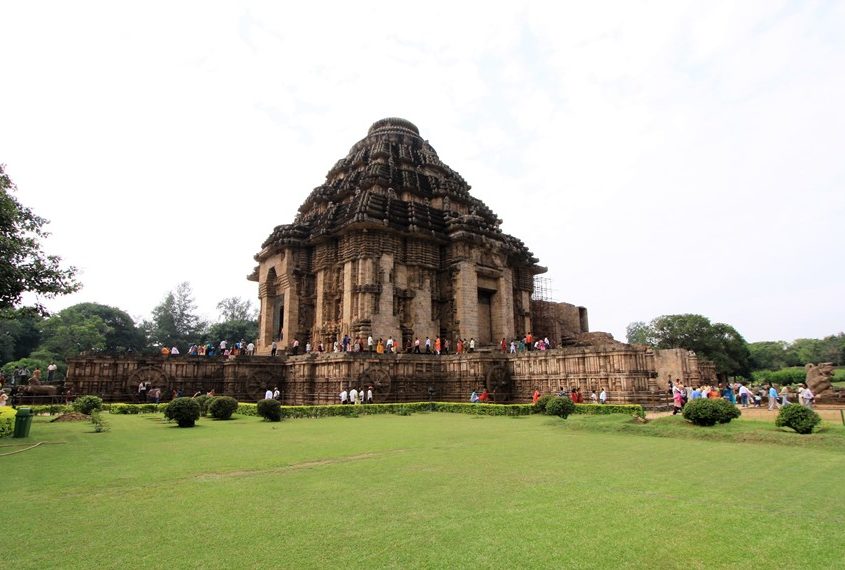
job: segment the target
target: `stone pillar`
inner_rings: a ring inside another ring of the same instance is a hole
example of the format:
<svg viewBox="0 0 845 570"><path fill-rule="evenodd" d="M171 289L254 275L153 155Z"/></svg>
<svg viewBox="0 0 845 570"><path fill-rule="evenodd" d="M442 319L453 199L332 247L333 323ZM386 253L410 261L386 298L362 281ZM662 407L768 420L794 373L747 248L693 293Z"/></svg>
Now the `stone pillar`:
<svg viewBox="0 0 845 570"><path fill-rule="evenodd" d="M493 342L497 347L503 337L509 342L515 335L513 315L513 300L512 273L510 269L505 268L497 281L497 291L493 298L492 316L493 324Z"/></svg>
<svg viewBox="0 0 845 570"><path fill-rule="evenodd" d="M478 337L478 296L477 275L474 263L465 261L458 264L458 271L455 278L454 291L456 311L456 320L459 321L458 330L461 337L467 339Z"/></svg>
<svg viewBox="0 0 845 570"><path fill-rule="evenodd" d="M353 261L347 261L343 267L343 286L342 309L342 316L341 335L350 333L351 329L351 323L355 317L352 313L352 308L353 282L358 280L353 277Z"/></svg>

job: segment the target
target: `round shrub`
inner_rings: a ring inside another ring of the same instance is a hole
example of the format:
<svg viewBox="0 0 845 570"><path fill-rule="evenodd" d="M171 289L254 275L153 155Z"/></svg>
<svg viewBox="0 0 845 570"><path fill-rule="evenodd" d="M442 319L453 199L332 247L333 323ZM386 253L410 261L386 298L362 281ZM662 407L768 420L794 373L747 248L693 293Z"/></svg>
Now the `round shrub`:
<svg viewBox="0 0 845 570"><path fill-rule="evenodd" d="M698 399L688 402L683 409L683 417L695 425L702 426L712 426L718 423L728 423L733 419L740 417L741 413L735 406L720 398L721 399Z"/></svg>
<svg viewBox="0 0 845 570"><path fill-rule="evenodd" d="M282 418L281 403L274 399L263 399L257 402L257 409L258 415L268 421L276 422L281 421Z"/></svg>
<svg viewBox="0 0 845 570"><path fill-rule="evenodd" d="M165 418L176 421L180 427L193 427L195 423L200 417L200 405L195 399L187 397L181 397L173 400L167 405L164 411Z"/></svg>
<svg viewBox="0 0 845 570"><path fill-rule="evenodd" d="M551 394L541 395L536 404L533 404L532 413L544 413L546 409L547 403L552 399L556 397Z"/></svg>
<svg viewBox="0 0 845 570"><path fill-rule="evenodd" d="M558 416L565 419L566 418L575 411L575 405L568 397L558 397L554 396L548 400L545 407L545 413L548 415Z"/></svg>
<svg viewBox="0 0 845 570"><path fill-rule="evenodd" d="M238 403L236 399L228 396L220 396L218 397L211 398L208 408L208 414L212 417L219 420L229 420L238 407Z"/></svg>
<svg viewBox="0 0 845 570"><path fill-rule="evenodd" d="M200 408L200 413L202 416L206 416L208 412L208 408L212 397L205 394L200 395L193 398L198 404Z"/></svg>
<svg viewBox="0 0 845 570"><path fill-rule="evenodd" d="M775 423L777 427L788 427L800 434L810 434L821 421L820 417L815 411L800 405L793 404L782 407L776 419Z"/></svg>
<svg viewBox="0 0 845 570"><path fill-rule="evenodd" d="M103 401L100 397L92 395L84 395L76 398L72 405L74 411L87 415L91 415L92 412L102 410L103 406Z"/></svg>

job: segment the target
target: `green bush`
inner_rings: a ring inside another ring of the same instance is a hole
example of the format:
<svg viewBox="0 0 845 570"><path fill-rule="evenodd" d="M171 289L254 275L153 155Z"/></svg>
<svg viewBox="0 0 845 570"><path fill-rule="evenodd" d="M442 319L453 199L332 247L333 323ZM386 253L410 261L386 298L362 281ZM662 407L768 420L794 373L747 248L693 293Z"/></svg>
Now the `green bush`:
<svg viewBox="0 0 845 570"><path fill-rule="evenodd" d="M237 409L235 413L240 415L251 416L257 416L257 404L240 402Z"/></svg>
<svg viewBox="0 0 845 570"><path fill-rule="evenodd" d="M91 415L91 423L93 424L95 433L101 433L106 432L110 430L110 426L108 421L103 417L99 411L93 411Z"/></svg>
<svg viewBox="0 0 845 570"><path fill-rule="evenodd" d="M228 396L219 396L211 399L208 408L208 414L215 419L222 420L229 420L238 407L238 403L236 399Z"/></svg>
<svg viewBox="0 0 845 570"><path fill-rule="evenodd" d="M33 415L40 415L47 414L51 416L55 415L59 415L75 411L71 405L57 404L49 404L45 405L36 405L30 406ZM103 404L104 408L107 404Z"/></svg>
<svg viewBox="0 0 845 570"><path fill-rule="evenodd" d="M558 416L564 419L566 418L575 411L575 405L568 397L558 397L556 396L549 400L545 407L545 413L548 415Z"/></svg>
<svg viewBox="0 0 845 570"><path fill-rule="evenodd" d="M281 405L276 399L262 399L257 404L257 414L268 421L276 422L281 421L282 417Z"/></svg>
<svg viewBox="0 0 845 570"><path fill-rule="evenodd" d="M532 413L545 413L546 407L549 401L555 397L555 396L551 394L541 395L536 404L533 404Z"/></svg>
<svg viewBox="0 0 845 570"><path fill-rule="evenodd" d="M100 397L91 395L83 395L85 396L80 396L75 399L72 405L73 410L82 414L89 415L94 411L100 411L103 407L103 402Z"/></svg>
<svg viewBox="0 0 845 570"><path fill-rule="evenodd" d="M200 405L194 398L182 397L173 400L167 404L164 410L164 414L167 419L176 421L180 427L193 427L195 423L200 417Z"/></svg>
<svg viewBox="0 0 845 570"><path fill-rule="evenodd" d="M810 434L821 421L820 417L815 411L800 405L793 404L782 407L776 419L775 424L778 427L788 427L800 434Z"/></svg>
<svg viewBox="0 0 845 570"><path fill-rule="evenodd" d="M192 398L199 404L201 416L206 416L208 411L208 407L212 398L213 397L203 394Z"/></svg>
<svg viewBox="0 0 845 570"><path fill-rule="evenodd" d="M695 425L704 426L712 426L718 423L728 423L733 419L740 417L741 413L737 407L720 398L718 399L698 399L690 401L684 406L683 413L683 417Z"/></svg>
<svg viewBox="0 0 845 570"><path fill-rule="evenodd" d="M760 370L752 373L752 377L755 382L759 384L772 383L780 385L790 385L803 383L806 378L806 371L804 367L789 367L776 370Z"/></svg>
<svg viewBox="0 0 845 570"><path fill-rule="evenodd" d="M9 437L13 436L16 413L16 410L8 406L2 406L0 409L0 438Z"/></svg>
<svg viewBox="0 0 845 570"><path fill-rule="evenodd" d="M573 414L578 415L601 415L620 414L635 415L645 419L645 410L641 405L637 404L576 404Z"/></svg>
<svg viewBox="0 0 845 570"><path fill-rule="evenodd" d="M103 409L114 415L127 415L144 414L161 412L166 408L167 404L157 404L153 403L137 404L113 403L115 404L105 404Z"/></svg>

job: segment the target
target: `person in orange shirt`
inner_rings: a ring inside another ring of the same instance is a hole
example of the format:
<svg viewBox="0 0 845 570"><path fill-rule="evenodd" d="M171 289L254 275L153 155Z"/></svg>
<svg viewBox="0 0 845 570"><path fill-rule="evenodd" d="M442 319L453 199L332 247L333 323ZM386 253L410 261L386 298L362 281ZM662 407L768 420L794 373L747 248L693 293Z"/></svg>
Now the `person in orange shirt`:
<svg viewBox="0 0 845 570"><path fill-rule="evenodd" d="M442 354L441 353L441 340L438 336L435 340L435 353L438 355Z"/></svg>
<svg viewBox="0 0 845 570"><path fill-rule="evenodd" d="M536 405L540 397L540 393L539 389L535 389L534 393L533 391L532 402L535 406Z"/></svg>

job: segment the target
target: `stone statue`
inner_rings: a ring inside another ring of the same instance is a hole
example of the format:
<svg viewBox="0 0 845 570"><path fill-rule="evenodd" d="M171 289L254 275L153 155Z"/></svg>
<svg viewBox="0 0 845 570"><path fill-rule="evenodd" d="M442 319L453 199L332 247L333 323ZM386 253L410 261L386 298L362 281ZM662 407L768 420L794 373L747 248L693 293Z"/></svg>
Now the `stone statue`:
<svg viewBox="0 0 845 570"><path fill-rule="evenodd" d="M805 364L806 378L805 382L816 397L832 389L831 379L833 375L833 364L829 362L825 362L817 365L811 363Z"/></svg>

